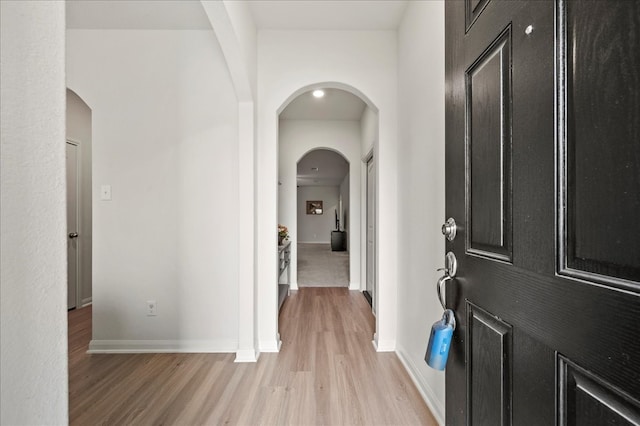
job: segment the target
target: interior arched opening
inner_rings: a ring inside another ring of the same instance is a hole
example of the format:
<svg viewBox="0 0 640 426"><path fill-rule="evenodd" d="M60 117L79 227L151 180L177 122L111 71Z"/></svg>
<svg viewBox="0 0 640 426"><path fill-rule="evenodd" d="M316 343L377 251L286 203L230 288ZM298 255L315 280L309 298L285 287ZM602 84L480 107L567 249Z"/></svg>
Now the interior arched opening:
<svg viewBox="0 0 640 426"><path fill-rule="evenodd" d="M367 250L367 225L375 226L367 221L367 160L375 158L373 154L377 140L378 117L376 108L358 89L339 83L326 83L306 86L293 93L278 111L278 224L287 227L290 253L289 269L278 281L288 285L287 291L296 290L304 286L346 287L351 290L367 292L367 281L375 283L374 271L375 251ZM279 307L285 304L280 285ZM332 268L325 267L331 259L337 260ZM313 96L316 90L322 90L322 96ZM368 300L374 309L375 297Z"/></svg>

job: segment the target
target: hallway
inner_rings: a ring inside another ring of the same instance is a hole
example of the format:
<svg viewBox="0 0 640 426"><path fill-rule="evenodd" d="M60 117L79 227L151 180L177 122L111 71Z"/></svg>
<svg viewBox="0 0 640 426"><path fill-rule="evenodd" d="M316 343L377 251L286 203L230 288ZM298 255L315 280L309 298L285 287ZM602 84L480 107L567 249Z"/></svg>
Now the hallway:
<svg viewBox="0 0 640 426"><path fill-rule="evenodd" d="M291 294L280 313L282 348L280 353L263 353L256 364L235 364L233 354L146 354L86 355L91 331L91 307L69 312L70 424L231 424L240 425L267 424L276 425L329 424L376 424L437 425L395 353L375 353L371 343L375 321L362 294L342 288L305 288Z"/></svg>

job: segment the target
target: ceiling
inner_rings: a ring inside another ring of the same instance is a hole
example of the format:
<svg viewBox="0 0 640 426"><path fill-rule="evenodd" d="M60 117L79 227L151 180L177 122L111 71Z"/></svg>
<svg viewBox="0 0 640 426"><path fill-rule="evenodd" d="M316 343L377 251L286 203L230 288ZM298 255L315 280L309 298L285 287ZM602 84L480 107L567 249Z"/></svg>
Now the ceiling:
<svg viewBox="0 0 640 426"><path fill-rule="evenodd" d="M297 182L298 186L339 186L349 171L349 164L339 153L324 149L320 149L309 152L297 163ZM318 170L311 170L317 166Z"/></svg>
<svg viewBox="0 0 640 426"><path fill-rule="evenodd" d="M398 27L408 2L407 0L300 0L296 1L290 0L261 0L259 1L250 1L249 5L257 27L261 29L286 30L394 30Z"/></svg>
<svg viewBox="0 0 640 426"><path fill-rule="evenodd" d="M360 98L346 91L338 89L323 89L325 93L325 97L319 98L313 97L311 91L302 94L289 103L280 115L280 119L301 120L344 120L359 121L361 118L366 105Z"/></svg>
<svg viewBox="0 0 640 426"><path fill-rule="evenodd" d="M396 30L409 0L256 0L247 2L258 29L285 30ZM162 30L212 29L200 0L67 0L66 5L68 29L139 29Z"/></svg>
<svg viewBox="0 0 640 426"><path fill-rule="evenodd" d="M212 29L201 2L197 0L89 0L67 0L66 5L66 28L71 29L128 29L161 30Z"/></svg>

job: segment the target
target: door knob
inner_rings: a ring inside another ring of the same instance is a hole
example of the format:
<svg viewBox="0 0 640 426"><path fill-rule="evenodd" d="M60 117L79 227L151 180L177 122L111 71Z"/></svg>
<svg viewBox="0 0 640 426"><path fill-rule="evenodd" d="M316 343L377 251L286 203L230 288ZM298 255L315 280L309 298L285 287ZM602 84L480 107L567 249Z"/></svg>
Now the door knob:
<svg viewBox="0 0 640 426"><path fill-rule="evenodd" d="M68 237L72 239L74 238L77 238L78 237L78 233L74 232L70 233L69 232Z"/></svg>
<svg viewBox="0 0 640 426"><path fill-rule="evenodd" d="M453 218L449 218L442 226L441 230L443 235L450 241L453 241L456 235L456 233L457 229L455 220Z"/></svg>

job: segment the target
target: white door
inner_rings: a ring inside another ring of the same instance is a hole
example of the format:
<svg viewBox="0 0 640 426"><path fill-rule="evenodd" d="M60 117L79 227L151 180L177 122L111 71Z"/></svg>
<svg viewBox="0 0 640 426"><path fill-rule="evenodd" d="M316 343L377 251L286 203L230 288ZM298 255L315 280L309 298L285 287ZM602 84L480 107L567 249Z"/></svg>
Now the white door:
<svg viewBox="0 0 640 426"><path fill-rule="evenodd" d="M77 304L78 272L78 253L79 255L78 245L78 145L68 142L66 144L66 173L67 195L67 214L68 270L68 309L76 308Z"/></svg>
<svg viewBox="0 0 640 426"><path fill-rule="evenodd" d="M367 233L366 237L367 245L366 262L367 266L366 275L366 289L371 299L372 309L374 314L376 313L377 301L377 293L375 272L376 268L375 261L375 255L376 251L375 246L375 226L376 222L375 217L375 197L376 193L375 182L375 168L373 158L367 162Z"/></svg>

